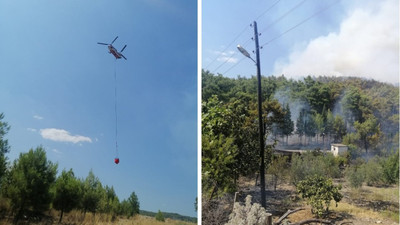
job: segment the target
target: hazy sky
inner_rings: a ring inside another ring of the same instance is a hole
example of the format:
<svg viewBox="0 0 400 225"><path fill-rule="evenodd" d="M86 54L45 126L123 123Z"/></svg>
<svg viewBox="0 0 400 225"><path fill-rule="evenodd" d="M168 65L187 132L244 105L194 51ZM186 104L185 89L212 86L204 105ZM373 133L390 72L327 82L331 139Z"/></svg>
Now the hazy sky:
<svg viewBox="0 0 400 225"><path fill-rule="evenodd" d="M256 70L253 62L240 54L236 48L236 44L242 44L250 53L256 48L251 38L254 33L253 28L249 26L255 19L258 24L259 42L262 47L261 52L261 74L266 75L279 75L284 74L288 77L298 78L310 75L360 76L390 83L399 83L399 2L395 0L356 0L352 1L324 0L310 0L238 1L223 0L219 1L203 0L202 41L203 56L201 65L204 69L230 77L255 75Z"/></svg>
<svg viewBox="0 0 400 225"><path fill-rule="evenodd" d="M0 0L0 75L0 111L5 114L5 121L11 125L11 130L6 137L11 145L10 160L16 159L20 153L41 145L46 149L49 160L59 163L59 170L73 168L77 177L86 177L91 168L104 185L113 186L120 200L128 198L132 191L138 195L141 209L155 211L159 210L195 216L194 204L197 193L197 1L162 0L116 1L95 0L83 1L52 1L48 0L28 1ZM117 72L118 141L120 164L115 166L114 68ZM115 60L106 47L96 42L110 43L117 35L120 37L113 45L119 50L127 43L124 54L128 60Z"/></svg>

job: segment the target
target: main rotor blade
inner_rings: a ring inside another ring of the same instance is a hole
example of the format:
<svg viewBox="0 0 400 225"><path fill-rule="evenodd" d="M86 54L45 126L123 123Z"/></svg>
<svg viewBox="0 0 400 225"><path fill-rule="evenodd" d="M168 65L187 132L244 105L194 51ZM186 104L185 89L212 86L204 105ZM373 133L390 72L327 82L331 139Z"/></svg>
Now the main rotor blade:
<svg viewBox="0 0 400 225"><path fill-rule="evenodd" d="M124 50L127 46L128 45L125 45L120 52L123 52Z"/></svg>
<svg viewBox="0 0 400 225"><path fill-rule="evenodd" d="M123 55L121 53L120 56L121 56L126 60L128 59Z"/></svg>
<svg viewBox="0 0 400 225"><path fill-rule="evenodd" d="M98 42L97 44L105 45L109 45L110 44L102 43Z"/></svg>
<svg viewBox="0 0 400 225"><path fill-rule="evenodd" d="M113 44L118 37L118 36L110 43Z"/></svg>

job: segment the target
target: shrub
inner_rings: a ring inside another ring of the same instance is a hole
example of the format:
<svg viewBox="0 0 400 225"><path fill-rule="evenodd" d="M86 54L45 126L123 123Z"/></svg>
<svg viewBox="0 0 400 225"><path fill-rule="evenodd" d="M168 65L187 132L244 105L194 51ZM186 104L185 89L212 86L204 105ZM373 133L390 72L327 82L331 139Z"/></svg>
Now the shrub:
<svg viewBox="0 0 400 225"><path fill-rule="evenodd" d="M331 178L336 178L340 176L339 161L335 159L335 157L330 153L323 155L316 155L311 152L307 152L301 156L293 155L291 164L290 173L291 180L296 186L299 181L305 180L308 177L316 175L319 176L325 176Z"/></svg>
<svg viewBox="0 0 400 225"><path fill-rule="evenodd" d="M284 178L287 174L288 169L288 165L287 160L288 162L288 157L286 156L279 156L274 159L269 166L267 171L268 173L273 175L273 183L274 189L275 191L278 183L278 181L285 179Z"/></svg>
<svg viewBox="0 0 400 225"><path fill-rule="evenodd" d="M244 225L262 225L266 224L267 220L268 213L265 210L261 205L257 203L251 204L251 200L252 198L249 194L246 198L244 206L239 204L238 202L234 203L234 207L233 211L229 217L229 222L225 224L228 225L235 225L239 224Z"/></svg>
<svg viewBox="0 0 400 225"><path fill-rule="evenodd" d="M207 224L222 225L228 222L229 220L229 213L226 209L227 205L229 208L233 207L233 196L228 194L225 194L220 197L211 200L203 194L201 210L202 208L201 218L202 224Z"/></svg>
<svg viewBox="0 0 400 225"><path fill-rule="evenodd" d="M394 154L393 154L386 159L382 161L382 173L385 184L393 184L398 183L399 179L399 150L396 150L398 151Z"/></svg>
<svg viewBox="0 0 400 225"><path fill-rule="evenodd" d="M372 158L365 164L361 166L362 169L365 175L365 182L366 182L368 186L375 185L381 185L383 182L383 175L382 166L377 162L379 162L379 158Z"/></svg>
<svg viewBox="0 0 400 225"><path fill-rule="evenodd" d="M346 179L349 183L352 188L360 188L362 185L364 181L364 175L363 171L358 168L353 166L354 167L348 167L345 172L345 175Z"/></svg>
<svg viewBox="0 0 400 225"><path fill-rule="evenodd" d="M302 195L300 196L307 201L307 204L311 205L312 209L312 213L317 215L317 217L321 217L324 212L328 212L329 210L330 201L332 200L336 201L336 207L338 202L344 197L339 193L341 186L334 186L331 179L328 179L322 176L312 176L303 181L300 181L297 186L297 192ZM323 209L325 205L325 210Z"/></svg>

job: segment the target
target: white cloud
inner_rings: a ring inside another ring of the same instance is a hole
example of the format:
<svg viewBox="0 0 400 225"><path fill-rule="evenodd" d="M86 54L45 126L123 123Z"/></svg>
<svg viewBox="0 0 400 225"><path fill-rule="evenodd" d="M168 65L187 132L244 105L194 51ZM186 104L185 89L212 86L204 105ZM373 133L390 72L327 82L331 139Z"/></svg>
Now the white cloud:
<svg viewBox="0 0 400 225"><path fill-rule="evenodd" d="M27 128L28 131L32 132L36 132L37 130L38 129L31 128Z"/></svg>
<svg viewBox="0 0 400 225"><path fill-rule="evenodd" d="M398 11L399 6L397 0L386 0L384 1L377 1L372 4L366 5L361 8L356 8L341 22L339 33L331 33L326 36L322 36L310 41L305 49L294 51L290 54L287 62L279 61L275 63L275 74L283 74L293 77L297 77L311 75L360 76L386 82L395 83L399 83L399 28Z"/></svg>
<svg viewBox="0 0 400 225"><path fill-rule="evenodd" d="M226 53L227 52L214 51L214 54L219 55L217 59L217 61L231 63L236 63L238 62L238 58L232 57L236 54L235 53L234 51L230 51Z"/></svg>
<svg viewBox="0 0 400 225"><path fill-rule="evenodd" d="M57 154L61 154L62 152L56 149L52 149L53 152Z"/></svg>
<svg viewBox="0 0 400 225"><path fill-rule="evenodd" d="M34 115L33 118L39 120L45 119L44 118L38 115Z"/></svg>
<svg viewBox="0 0 400 225"><path fill-rule="evenodd" d="M88 137L87 137L79 135L71 135L68 131L61 129L49 128L45 128L47 129L41 129L40 132L41 136L45 139L47 139L60 142L71 142L77 144L75 143L83 142L87 142L91 143L93 141Z"/></svg>

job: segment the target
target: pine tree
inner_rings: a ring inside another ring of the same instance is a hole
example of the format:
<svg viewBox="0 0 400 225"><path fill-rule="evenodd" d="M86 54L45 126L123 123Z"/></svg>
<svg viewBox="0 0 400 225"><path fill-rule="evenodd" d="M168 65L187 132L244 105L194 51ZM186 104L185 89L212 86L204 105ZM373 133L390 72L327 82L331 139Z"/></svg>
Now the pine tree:
<svg viewBox="0 0 400 225"><path fill-rule="evenodd" d="M53 208L61 211L59 223L61 223L63 216L64 212L69 212L73 209L77 207L79 203L81 190L80 189L80 182L75 177L71 168L68 172L64 170L62 171L61 175L57 178L55 186L55 198L53 201Z"/></svg>
<svg viewBox="0 0 400 225"><path fill-rule="evenodd" d="M294 123L291 119L291 113L289 105L290 104L286 104L285 108L283 109L284 115L283 119L283 123L280 124L280 128L282 135L286 136L286 144L288 144L288 137L293 133L294 129Z"/></svg>
<svg viewBox="0 0 400 225"><path fill-rule="evenodd" d="M164 216L162 212L159 210L158 209L158 213L155 215L155 219L158 221L165 222Z"/></svg>
<svg viewBox="0 0 400 225"><path fill-rule="evenodd" d="M136 196L135 192L132 192L129 198L128 197L128 202L131 207L131 211L130 216L135 216L133 215L139 214L140 206L140 205L137 195Z"/></svg>
<svg viewBox="0 0 400 225"><path fill-rule="evenodd" d="M10 127L7 122L5 122L1 121L4 119L4 114L2 113L0 113L0 182L4 175L5 175L7 162L7 157L4 155L9 152L10 148L10 147L8 144L8 140L3 137L8 133L8 132L10 129Z"/></svg>
<svg viewBox="0 0 400 225"><path fill-rule="evenodd" d="M49 209L51 203L53 198L53 195L50 189L55 182L57 170L57 165L47 160L45 150L41 147L37 147L35 150L31 149L26 153L21 153L18 159L14 163L11 169L4 186L4 190L5 196L11 199L11 207L16 213L14 222L17 223L25 211L30 208L34 210L35 213L42 213Z"/></svg>
<svg viewBox="0 0 400 225"><path fill-rule="evenodd" d="M87 211L95 213L99 208L102 195L102 185L98 177L95 176L92 170L90 170L89 174L83 182L82 184L83 188L82 206L84 213L85 216Z"/></svg>
<svg viewBox="0 0 400 225"><path fill-rule="evenodd" d="M305 133L306 128L305 125L306 125L305 121L306 117L305 115L305 111L306 110L302 109L299 114L299 116L297 120L296 121L296 133L300 138L300 142L302 142L302 137Z"/></svg>

